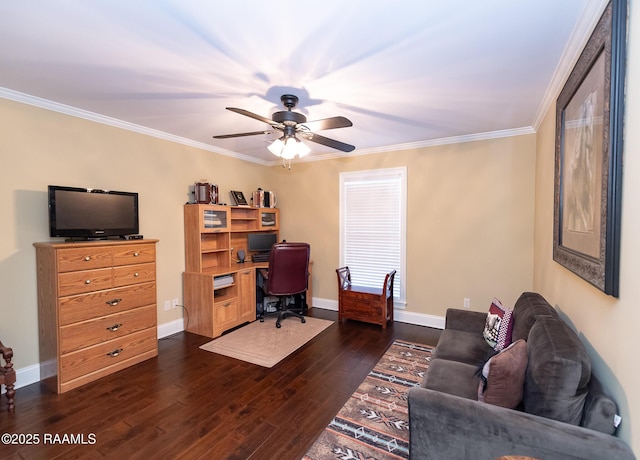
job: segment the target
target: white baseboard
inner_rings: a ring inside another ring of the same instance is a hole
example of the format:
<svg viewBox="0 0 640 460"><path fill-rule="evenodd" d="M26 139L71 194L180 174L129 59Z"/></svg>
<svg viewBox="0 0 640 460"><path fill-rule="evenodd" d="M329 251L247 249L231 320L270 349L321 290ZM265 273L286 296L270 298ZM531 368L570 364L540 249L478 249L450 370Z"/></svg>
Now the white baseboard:
<svg viewBox="0 0 640 460"><path fill-rule="evenodd" d="M184 320L185 319L181 318L176 320L158 325L158 338L161 339L168 336L175 334L184 330Z"/></svg>
<svg viewBox="0 0 640 460"><path fill-rule="evenodd" d="M336 300L317 298L312 298L312 308L318 308L335 311L338 311L338 301Z"/></svg>
<svg viewBox="0 0 640 460"><path fill-rule="evenodd" d="M430 315L399 310L395 310L394 315L394 320L397 321L411 324L425 326L442 330L445 326L445 318L440 316Z"/></svg>
<svg viewBox="0 0 640 460"><path fill-rule="evenodd" d="M438 316L409 312L402 310L396 309L394 313L394 317L395 321L441 329L444 329L445 319ZM16 369L16 383L15 388L17 389L40 381L40 364L35 364L24 368ZM176 320L158 325L158 338L160 339L184 331L184 319L181 318ZM334 311L338 311L338 303L336 300L317 298L313 298L312 301L313 308L319 308Z"/></svg>
<svg viewBox="0 0 640 460"><path fill-rule="evenodd" d="M20 369L16 369L16 378L15 389L17 389L40 381L40 364L35 364ZM2 386L2 394L6 393L5 392L5 388L6 387Z"/></svg>

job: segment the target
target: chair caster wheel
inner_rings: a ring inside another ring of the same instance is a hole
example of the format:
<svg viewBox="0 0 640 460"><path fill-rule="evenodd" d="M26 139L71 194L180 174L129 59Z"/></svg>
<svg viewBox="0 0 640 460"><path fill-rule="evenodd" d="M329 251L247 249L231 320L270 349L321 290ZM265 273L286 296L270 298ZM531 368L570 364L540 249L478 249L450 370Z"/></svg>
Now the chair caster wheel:
<svg viewBox="0 0 640 460"><path fill-rule="evenodd" d="M277 321L276 326L277 328L281 328L281 324L278 322Z"/></svg>
<svg viewBox="0 0 640 460"><path fill-rule="evenodd" d="M306 323L306 321L303 317L301 320L302 323Z"/></svg>

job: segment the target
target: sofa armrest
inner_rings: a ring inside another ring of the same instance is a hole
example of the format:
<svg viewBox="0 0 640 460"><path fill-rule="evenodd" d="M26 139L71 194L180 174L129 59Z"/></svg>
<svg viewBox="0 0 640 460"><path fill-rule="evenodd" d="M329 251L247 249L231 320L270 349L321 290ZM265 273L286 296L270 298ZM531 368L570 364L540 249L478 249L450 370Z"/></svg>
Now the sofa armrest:
<svg viewBox="0 0 640 460"><path fill-rule="evenodd" d="M410 459L459 459L488 460L507 455L518 455L544 459L635 459L634 455L629 446L616 437L588 429L525 413L422 388L413 388L408 392L410 436Z"/></svg>
<svg viewBox="0 0 640 460"><path fill-rule="evenodd" d="M481 335L486 323L487 313L473 311L461 309L450 308L446 310L445 324L445 328L457 330L465 332L480 333Z"/></svg>

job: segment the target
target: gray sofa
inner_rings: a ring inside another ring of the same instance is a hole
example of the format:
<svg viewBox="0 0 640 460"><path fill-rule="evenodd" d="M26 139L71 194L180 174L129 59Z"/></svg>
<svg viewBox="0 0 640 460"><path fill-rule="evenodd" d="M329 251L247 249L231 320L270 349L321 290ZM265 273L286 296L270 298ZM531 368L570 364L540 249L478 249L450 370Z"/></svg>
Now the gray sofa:
<svg viewBox="0 0 640 460"><path fill-rule="evenodd" d="M512 340L526 339L526 359L522 401L515 410L478 401L479 368L494 352L482 336L487 313L450 308L446 314L446 322L421 387L409 390L410 459L492 459L507 455L529 456L540 459L635 459L631 448L615 436L616 403L605 394L600 383L591 372L590 360L585 348L573 330L564 323L555 310L538 293L523 293L514 306Z"/></svg>

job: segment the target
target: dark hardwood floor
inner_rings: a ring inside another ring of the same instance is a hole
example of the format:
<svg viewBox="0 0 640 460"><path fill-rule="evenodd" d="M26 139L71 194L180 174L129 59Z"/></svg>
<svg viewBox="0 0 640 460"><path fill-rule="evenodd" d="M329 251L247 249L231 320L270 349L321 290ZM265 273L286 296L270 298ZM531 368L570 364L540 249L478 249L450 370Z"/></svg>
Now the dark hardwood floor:
<svg viewBox="0 0 640 460"><path fill-rule="evenodd" d="M300 459L395 338L433 345L437 342L439 330L397 322L386 330L374 325L350 321L337 322L337 313L315 308L309 315L336 321L332 326L271 369L261 367L201 350L197 348L211 339L188 333L182 333L160 340L158 357L61 395L51 393L38 383L17 390L15 414L7 414L4 394L0 406L0 433L17 434L14 440L22 443L39 438L39 445L7 444L5 437L0 448L0 457L5 459L138 458L149 460L158 458L215 459ZM57 443L70 439L84 444Z"/></svg>

